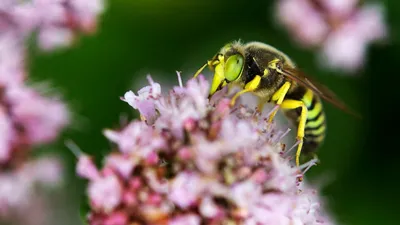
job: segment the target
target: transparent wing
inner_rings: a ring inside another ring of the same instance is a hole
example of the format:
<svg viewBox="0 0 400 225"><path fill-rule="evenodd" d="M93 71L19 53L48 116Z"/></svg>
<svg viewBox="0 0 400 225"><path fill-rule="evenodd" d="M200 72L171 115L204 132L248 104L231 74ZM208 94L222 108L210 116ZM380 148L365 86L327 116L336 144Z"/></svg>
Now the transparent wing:
<svg viewBox="0 0 400 225"><path fill-rule="evenodd" d="M283 67L280 72L285 76L310 89L319 96L323 99L329 102L338 108L356 117L361 118L361 116L357 113L353 111L342 101L334 94L334 92L329 89L325 86L321 84L314 80L313 80L302 72L300 70L288 67Z"/></svg>

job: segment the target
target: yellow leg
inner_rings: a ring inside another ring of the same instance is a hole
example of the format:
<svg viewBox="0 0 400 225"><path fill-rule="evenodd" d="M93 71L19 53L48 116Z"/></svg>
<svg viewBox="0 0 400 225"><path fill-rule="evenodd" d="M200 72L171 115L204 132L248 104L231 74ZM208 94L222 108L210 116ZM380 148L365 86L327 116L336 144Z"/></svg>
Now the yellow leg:
<svg viewBox="0 0 400 225"><path fill-rule="evenodd" d="M259 85L261 80L261 76L256 75L251 81L246 84L243 90L235 94L231 101L230 105L233 106L235 103L237 98L241 95L245 93L254 91Z"/></svg>
<svg viewBox="0 0 400 225"><path fill-rule="evenodd" d="M250 90L248 90L244 89L244 90L237 92L231 100L230 105L233 106L234 106L236 101L239 96L245 93L250 92Z"/></svg>
<svg viewBox="0 0 400 225"><path fill-rule="evenodd" d="M300 166L299 159L303 144L304 133L308 110L304 103L302 101L294 100L286 99L288 100L284 100L280 106L281 108L286 109L295 109L300 107L302 108L300 116L300 120L298 126L297 135L297 139L299 143L297 148L296 157L296 166Z"/></svg>
<svg viewBox="0 0 400 225"><path fill-rule="evenodd" d="M289 82L285 82L284 85L281 86L278 91L275 92L271 100L275 102L275 100L277 105L281 105L291 85L291 83ZM268 122L271 123L276 114L279 109L280 108L276 108L270 115L268 119Z"/></svg>

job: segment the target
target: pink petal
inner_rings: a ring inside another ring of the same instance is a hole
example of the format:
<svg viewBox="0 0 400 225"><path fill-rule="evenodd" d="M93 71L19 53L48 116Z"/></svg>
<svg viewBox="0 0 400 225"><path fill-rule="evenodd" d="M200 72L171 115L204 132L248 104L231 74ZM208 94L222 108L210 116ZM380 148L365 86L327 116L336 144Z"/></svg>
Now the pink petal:
<svg viewBox="0 0 400 225"><path fill-rule="evenodd" d="M204 185L201 180L196 174L192 174L187 172L181 172L172 182L170 189L169 196L168 194L169 199L182 208L186 208L193 204L197 199L201 197L200 195L204 189Z"/></svg>
<svg viewBox="0 0 400 225"><path fill-rule="evenodd" d="M9 118L6 114L3 108L0 105L0 164L6 161L10 158L12 149L11 142L13 135L13 133L12 124Z"/></svg>
<svg viewBox="0 0 400 225"><path fill-rule="evenodd" d="M196 215L185 215L183 216L178 216L172 219L173 220L169 222L168 225L200 225L200 218Z"/></svg>
<svg viewBox="0 0 400 225"><path fill-rule="evenodd" d="M68 46L72 43L74 36L74 35L71 31L71 30L64 28L52 26L48 26L40 30L38 38L39 46L44 50L51 50L55 48L64 47Z"/></svg>
<svg viewBox="0 0 400 225"><path fill-rule="evenodd" d="M94 180L99 178L99 172L91 158L87 155L82 155L78 158L78 162L76 168L76 169L78 176L91 180Z"/></svg>
<svg viewBox="0 0 400 225"><path fill-rule="evenodd" d="M110 176L102 177L94 180L90 182L88 189L88 194L91 203L94 208L106 212L110 212L116 208L120 203L122 199L122 187L119 181L116 176Z"/></svg>
<svg viewBox="0 0 400 225"><path fill-rule="evenodd" d="M128 179L135 166L137 162L132 158L131 158L117 154L112 154L106 157L106 167L110 167L116 169L116 170L123 178Z"/></svg>

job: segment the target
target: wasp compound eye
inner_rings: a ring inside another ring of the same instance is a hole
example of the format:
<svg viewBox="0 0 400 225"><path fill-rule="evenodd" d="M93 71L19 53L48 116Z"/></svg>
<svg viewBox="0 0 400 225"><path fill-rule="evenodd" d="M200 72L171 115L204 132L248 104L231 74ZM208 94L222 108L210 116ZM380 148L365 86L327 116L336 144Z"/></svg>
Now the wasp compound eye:
<svg viewBox="0 0 400 225"><path fill-rule="evenodd" d="M225 64L224 73L225 77L227 81L233 81L237 79L240 75L242 72L244 65L244 60L243 56L237 54L229 57Z"/></svg>

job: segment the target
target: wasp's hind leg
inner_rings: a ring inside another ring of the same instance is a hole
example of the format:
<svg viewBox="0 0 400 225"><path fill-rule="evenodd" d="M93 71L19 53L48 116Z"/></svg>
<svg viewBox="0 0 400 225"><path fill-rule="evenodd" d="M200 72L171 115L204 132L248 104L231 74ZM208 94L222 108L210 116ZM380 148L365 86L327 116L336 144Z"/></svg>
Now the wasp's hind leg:
<svg viewBox="0 0 400 225"><path fill-rule="evenodd" d="M300 166L299 160L301 152L303 145L303 141L305 129L306 122L307 120L307 116L308 110L304 103L304 102L297 100L285 99L280 106L281 108L286 109L295 109L301 107L301 111L300 118L297 130L297 138L298 144L296 154L296 166Z"/></svg>

